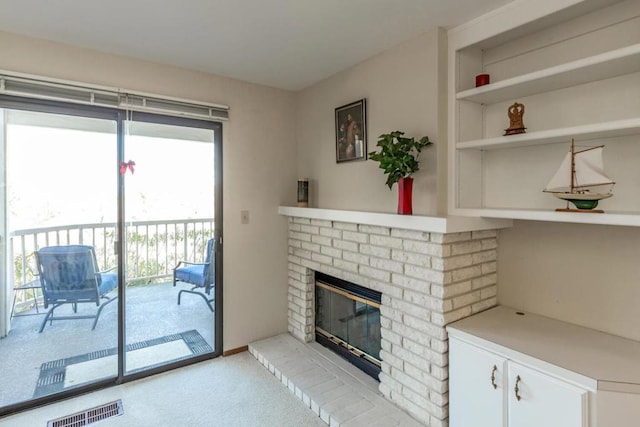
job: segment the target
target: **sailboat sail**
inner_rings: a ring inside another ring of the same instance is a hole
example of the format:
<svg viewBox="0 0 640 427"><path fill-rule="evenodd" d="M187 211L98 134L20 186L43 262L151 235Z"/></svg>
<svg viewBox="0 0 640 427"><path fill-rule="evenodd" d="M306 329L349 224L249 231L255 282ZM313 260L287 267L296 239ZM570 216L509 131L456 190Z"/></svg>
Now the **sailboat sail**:
<svg viewBox="0 0 640 427"><path fill-rule="evenodd" d="M575 190L579 191L583 188L588 187L613 184L613 180L607 176L604 171L603 158L603 147L595 147L574 153L574 168L575 172L573 185ZM563 160L558 170L547 185L544 191L553 192L571 192L571 172L572 154L570 151Z"/></svg>

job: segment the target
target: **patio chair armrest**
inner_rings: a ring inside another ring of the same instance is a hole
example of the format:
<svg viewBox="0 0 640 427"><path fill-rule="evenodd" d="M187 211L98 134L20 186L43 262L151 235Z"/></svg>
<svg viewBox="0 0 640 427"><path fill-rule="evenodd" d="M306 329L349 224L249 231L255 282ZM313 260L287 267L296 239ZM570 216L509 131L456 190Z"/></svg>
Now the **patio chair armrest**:
<svg viewBox="0 0 640 427"><path fill-rule="evenodd" d="M104 270L96 272L98 273L96 274L106 273L110 271L117 270L117 266L114 266L110 267Z"/></svg>
<svg viewBox="0 0 640 427"><path fill-rule="evenodd" d="M200 262L200 263L181 260L180 260L176 266L175 268L178 268L181 264L194 265L207 265L210 263L206 262Z"/></svg>

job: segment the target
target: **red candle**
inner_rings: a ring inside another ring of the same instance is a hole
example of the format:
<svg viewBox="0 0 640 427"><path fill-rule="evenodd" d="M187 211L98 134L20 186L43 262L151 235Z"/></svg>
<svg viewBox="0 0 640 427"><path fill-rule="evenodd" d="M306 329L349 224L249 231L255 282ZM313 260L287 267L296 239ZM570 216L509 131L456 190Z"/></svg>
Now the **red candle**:
<svg viewBox="0 0 640 427"><path fill-rule="evenodd" d="M490 75L488 74L480 74L476 76L476 87L477 87L489 84L490 82Z"/></svg>

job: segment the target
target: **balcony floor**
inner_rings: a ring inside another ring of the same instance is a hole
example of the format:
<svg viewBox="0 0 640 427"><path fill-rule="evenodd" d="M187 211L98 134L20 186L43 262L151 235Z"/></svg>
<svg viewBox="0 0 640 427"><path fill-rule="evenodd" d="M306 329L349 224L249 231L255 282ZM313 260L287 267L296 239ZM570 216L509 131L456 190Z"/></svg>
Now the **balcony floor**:
<svg viewBox="0 0 640 427"><path fill-rule="evenodd" d="M12 386L0 388L0 407L32 399L40 373L40 368L43 363L117 347L117 302L113 302L104 308L95 330L91 330L93 319L55 321L47 325L42 333L37 333L45 315L13 317L12 322L12 329L8 336L0 340L0 376L3 384ZM180 307L177 303L178 289L189 289L188 285L183 284L173 287L171 283L158 284L130 287L126 287L127 303L126 307L127 345L192 330L196 330L213 349L214 347L214 317L203 300L195 295L183 294ZM78 313L95 313L97 307L92 304L79 304ZM71 313L70 306L56 309L57 314ZM25 313L36 313L33 309Z"/></svg>

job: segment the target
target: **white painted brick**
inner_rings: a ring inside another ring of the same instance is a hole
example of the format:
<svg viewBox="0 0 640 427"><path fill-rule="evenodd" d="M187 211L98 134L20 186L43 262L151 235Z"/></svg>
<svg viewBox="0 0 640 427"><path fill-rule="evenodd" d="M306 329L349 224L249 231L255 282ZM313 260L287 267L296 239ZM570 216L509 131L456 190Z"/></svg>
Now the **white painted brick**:
<svg viewBox="0 0 640 427"><path fill-rule="evenodd" d="M391 258L396 261L416 265L421 267L430 268L431 266L431 257L423 254L412 253L410 252L406 252L403 250L397 250L393 249L391 254Z"/></svg>
<svg viewBox="0 0 640 427"><path fill-rule="evenodd" d="M383 362L390 365L392 368L391 370L392 374L392 378L393 376L394 368L401 370L403 370L403 360L399 358L384 350L380 350L380 357Z"/></svg>
<svg viewBox="0 0 640 427"><path fill-rule="evenodd" d="M315 271L318 271L323 272L322 268L320 263L306 259L302 258L300 264L306 267Z"/></svg>
<svg viewBox="0 0 640 427"><path fill-rule="evenodd" d="M334 259L333 263L334 267L338 268L338 269L350 271L356 273L358 272L358 264L346 261L339 259Z"/></svg>
<svg viewBox="0 0 640 427"><path fill-rule="evenodd" d="M385 236L381 236L373 234L369 238L369 243L372 245L381 246L394 249L403 249L403 241L402 239Z"/></svg>
<svg viewBox="0 0 640 427"><path fill-rule="evenodd" d="M433 427L433 424L428 424L431 416L426 408L422 407L411 402L405 397L401 396L402 397L398 398L399 406L403 407L410 415L424 425L428 425L429 427Z"/></svg>
<svg viewBox="0 0 640 427"><path fill-rule="evenodd" d="M393 320L398 322L402 322L402 311L394 307L393 303L390 305L381 305L380 309L380 313L382 318L387 318L387 320ZM389 328L391 324L385 324L385 327Z"/></svg>
<svg viewBox="0 0 640 427"><path fill-rule="evenodd" d="M404 290L404 299L408 302L423 307L431 312L442 312L442 300L439 298L435 298L423 293L417 292L410 290Z"/></svg>
<svg viewBox="0 0 640 427"><path fill-rule="evenodd" d="M333 228L341 230L357 231L358 230L358 226L357 224L341 222L333 222Z"/></svg>
<svg viewBox="0 0 640 427"><path fill-rule="evenodd" d="M448 298L460 295L468 292L472 290L472 281L467 281L456 283L444 286L442 295L439 295L443 298Z"/></svg>
<svg viewBox="0 0 640 427"><path fill-rule="evenodd" d="M324 246L321 246L320 251L321 254L329 256L336 259L341 259L342 257L342 251L338 249L333 248Z"/></svg>
<svg viewBox="0 0 640 427"><path fill-rule="evenodd" d="M429 241L430 237L430 233L428 232L413 230L402 229L392 228L391 231L391 237L397 237L403 239L416 240Z"/></svg>
<svg viewBox="0 0 640 427"><path fill-rule="evenodd" d="M343 271L337 268L330 266L326 265L322 265L322 272L328 275L339 278L344 279L343 275Z"/></svg>
<svg viewBox="0 0 640 427"><path fill-rule="evenodd" d="M411 328L407 326L402 323L394 321L392 324L392 329L390 329L401 337L405 337L412 340L425 345L429 345L430 337L426 334L415 329Z"/></svg>
<svg viewBox="0 0 640 427"><path fill-rule="evenodd" d="M494 230L485 230L473 231L472 234L472 239L477 240L483 239L494 238L497 236L497 230L493 229Z"/></svg>
<svg viewBox="0 0 640 427"><path fill-rule="evenodd" d="M479 264L497 260L497 251L493 250L488 250L490 251L484 251L472 254L474 264Z"/></svg>
<svg viewBox="0 0 640 427"><path fill-rule="evenodd" d="M322 264L331 265L333 260L330 256L320 255L322 254L313 253L311 258L312 260Z"/></svg>
<svg viewBox="0 0 640 427"><path fill-rule="evenodd" d="M301 227L301 232L306 233L313 235L319 234L319 226L303 225Z"/></svg>
<svg viewBox="0 0 640 427"><path fill-rule="evenodd" d="M320 251L320 245L318 244L307 242L302 242L301 244L301 248L304 250L312 252L319 253Z"/></svg>
<svg viewBox="0 0 640 427"><path fill-rule="evenodd" d="M368 286L372 289L387 295L392 298L403 299L403 289L399 287L390 285L389 282L380 282L372 279L368 281Z"/></svg>
<svg viewBox="0 0 640 427"><path fill-rule="evenodd" d="M293 217L293 222L297 224L311 224L311 219L309 218L302 218L295 216L297 217Z"/></svg>
<svg viewBox="0 0 640 427"><path fill-rule="evenodd" d="M380 281L390 281L391 273L384 271L361 265L359 268L359 273L364 276Z"/></svg>
<svg viewBox="0 0 640 427"><path fill-rule="evenodd" d="M421 370L425 372L429 371L430 367L430 363L426 359L411 352L399 346L393 346L394 357L395 356L402 360L404 364L408 363ZM419 378L421 382L423 378ZM393 370L392 373L393 376Z"/></svg>
<svg viewBox="0 0 640 427"><path fill-rule="evenodd" d="M358 249L356 247L356 252L352 252L348 250L346 250L342 253L342 257L345 261L349 261L357 263L355 264L369 265L369 256L365 255L363 255L357 252Z"/></svg>
<svg viewBox="0 0 640 427"><path fill-rule="evenodd" d="M445 339L446 335L444 330L441 326L435 325L429 322L409 315L405 313L403 316L403 324L423 334L440 339ZM409 340L413 337L408 336ZM416 336L415 332L413 335Z"/></svg>
<svg viewBox="0 0 640 427"><path fill-rule="evenodd" d="M300 265L300 258L297 256L293 255L293 248L289 248L290 252L287 259L288 259L288 262Z"/></svg>
<svg viewBox="0 0 640 427"><path fill-rule="evenodd" d="M452 303L453 301L453 308L456 309L469 305L473 304L480 301L480 291L475 291L473 292L459 296L453 298Z"/></svg>
<svg viewBox="0 0 640 427"><path fill-rule="evenodd" d="M451 254L455 256L456 255L468 254L470 253L477 252L481 250L481 241L468 241L464 242L455 243L451 245Z"/></svg>
<svg viewBox="0 0 640 427"><path fill-rule="evenodd" d="M445 277L444 273L429 269L407 264L405 268L404 274L408 276L424 280L430 282L441 283L445 283L444 277Z"/></svg>
<svg viewBox="0 0 640 427"><path fill-rule="evenodd" d="M319 235L313 235L312 238L312 242L315 243L326 246L331 246L332 244L332 239L328 237Z"/></svg>
<svg viewBox="0 0 640 427"><path fill-rule="evenodd" d="M381 334L382 338L388 341L395 346L396 345L400 346L402 342L402 336L399 334L389 329L383 328L385 329L381 329Z"/></svg>
<svg viewBox="0 0 640 427"><path fill-rule="evenodd" d="M426 307L417 305L397 299L393 299L391 303L391 307L396 310L400 312L414 317L420 319L428 321L430 318L430 311ZM398 320L397 318L393 320Z"/></svg>
<svg viewBox="0 0 640 427"><path fill-rule="evenodd" d="M409 289L414 291L421 292L428 294L429 292L429 283L426 281L421 279L417 279L398 274L393 274L391 279L391 283L398 286Z"/></svg>
<svg viewBox="0 0 640 427"><path fill-rule="evenodd" d="M360 244L360 253L386 259L390 259L391 250L388 248L381 247L364 244Z"/></svg>
<svg viewBox="0 0 640 427"><path fill-rule="evenodd" d="M488 262L490 263L485 263L481 265L482 269L482 275L488 274L491 273L495 273L497 270L497 266L496 262Z"/></svg>
<svg viewBox="0 0 640 427"><path fill-rule="evenodd" d="M301 249L294 249L293 254L298 257L304 259L311 259L311 252L307 250Z"/></svg>
<svg viewBox="0 0 640 427"><path fill-rule="evenodd" d="M359 228L358 228L360 232L369 234L373 234L389 236L390 234L390 228L386 227L376 226L361 224L360 223Z"/></svg>
<svg viewBox="0 0 640 427"><path fill-rule="evenodd" d="M289 233L289 238L302 241L306 241L310 242L311 240L311 236L312 235L299 232L291 231Z"/></svg>
<svg viewBox="0 0 640 427"><path fill-rule="evenodd" d="M361 233L357 232L343 231L342 238L346 241L350 241L360 243L368 243L369 241L369 236L366 234Z"/></svg>
<svg viewBox="0 0 640 427"><path fill-rule="evenodd" d="M428 396L429 392L428 386L413 378L405 374L402 369L399 369L392 365L391 374L392 377L402 384L403 388L407 387L411 389L415 392L421 395Z"/></svg>
<svg viewBox="0 0 640 427"><path fill-rule="evenodd" d="M442 244L459 242L464 241L471 240L471 232L462 232L460 233L451 233L445 234L435 233L431 233L431 242L438 243Z"/></svg>
<svg viewBox="0 0 640 427"><path fill-rule="evenodd" d="M382 259L374 257L371 257L370 262L370 266L377 269L384 270L395 273L402 273L404 267L403 263L386 259Z"/></svg>
<svg viewBox="0 0 640 427"><path fill-rule="evenodd" d="M342 231L340 230L335 229L331 228L327 228L321 227L320 230L320 235L328 237L337 239L341 239L342 237Z"/></svg>
<svg viewBox="0 0 640 427"><path fill-rule="evenodd" d="M403 243L403 248L405 251L418 253L431 256L446 257L451 255L451 249L450 245L444 245L424 242L416 241L405 240Z"/></svg>
<svg viewBox="0 0 640 427"><path fill-rule="evenodd" d="M480 312L495 306L497 305L497 298L494 298L496 297L485 300L484 300L472 305L471 309L473 314Z"/></svg>
<svg viewBox="0 0 640 427"><path fill-rule="evenodd" d="M301 224L289 223L288 230L291 231L298 231L298 233L301 229Z"/></svg>
<svg viewBox="0 0 640 427"><path fill-rule="evenodd" d="M429 401L428 396L421 393L416 392L410 388L406 387L403 387L402 392L403 396L405 396L412 405L414 405L423 410L427 409L426 410L428 413L437 417L443 416L444 412L442 407L437 406Z"/></svg>
<svg viewBox="0 0 640 427"><path fill-rule="evenodd" d="M446 270L452 270L470 266L478 262L474 262L476 254L467 254L465 255L461 255L449 257L444 259L444 265Z"/></svg>
<svg viewBox="0 0 640 427"><path fill-rule="evenodd" d="M430 364L434 364L438 366L443 367L448 365L448 360L447 355L441 352L434 351L429 347L422 345L411 340L405 339L403 342L403 348L421 357L424 357Z"/></svg>
<svg viewBox="0 0 640 427"><path fill-rule="evenodd" d="M330 227L332 226L332 222L330 220L312 219L311 220L311 225L313 225L321 227Z"/></svg>
<svg viewBox="0 0 640 427"><path fill-rule="evenodd" d="M288 270L288 277L289 277L295 280L301 281L302 279L301 274L297 272L290 270Z"/></svg>
<svg viewBox="0 0 640 427"><path fill-rule="evenodd" d="M456 310L450 311L444 314L438 313L432 315L432 322L439 325L444 326L448 324L467 317L471 315L472 311L471 306L465 306Z"/></svg>
<svg viewBox="0 0 640 427"><path fill-rule="evenodd" d="M302 242L298 240L289 239L288 242L288 244L290 247L299 248L301 247L301 244Z"/></svg>
<svg viewBox="0 0 640 427"><path fill-rule="evenodd" d="M301 275L304 274L304 275L308 274L308 269L305 268L295 263L288 262L288 269L300 273Z"/></svg>
<svg viewBox="0 0 640 427"><path fill-rule="evenodd" d="M448 377L448 368L446 367L440 367L433 365L432 364L430 372L433 377L440 380L446 380Z"/></svg>
<svg viewBox="0 0 640 427"><path fill-rule="evenodd" d="M333 247L337 249L349 251L356 253L358 252L359 248L359 247L358 243L341 240L334 239L332 243Z"/></svg>
<svg viewBox="0 0 640 427"><path fill-rule="evenodd" d="M431 427L449 427L449 425L448 420L445 420L439 419L432 415L430 415L429 420L421 420Z"/></svg>
<svg viewBox="0 0 640 427"><path fill-rule="evenodd" d="M456 282L468 280L472 278L481 276L483 273L481 265L474 266L455 270L452 271L452 282Z"/></svg>
<svg viewBox="0 0 640 427"><path fill-rule="evenodd" d="M485 239L487 240L482 240L481 243L482 250L486 250L495 249L498 247L498 244L496 239Z"/></svg>
<svg viewBox="0 0 640 427"><path fill-rule="evenodd" d="M488 299L497 295L497 289L496 285L491 287L485 288L481 290L480 299L483 300Z"/></svg>
<svg viewBox="0 0 640 427"><path fill-rule="evenodd" d="M426 371L415 366L408 362L405 362L405 373L419 379L420 381L424 383L428 386L430 390L437 392L443 393L448 391L448 382L440 380L433 377Z"/></svg>
<svg viewBox="0 0 640 427"><path fill-rule="evenodd" d="M494 273L472 279L472 289L477 289L489 286L495 285L497 282L497 275Z"/></svg>
<svg viewBox="0 0 640 427"><path fill-rule="evenodd" d="M445 354L444 353L448 352L448 341L444 340L438 340L434 338L434 339L431 340L430 347L433 351Z"/></svg>

